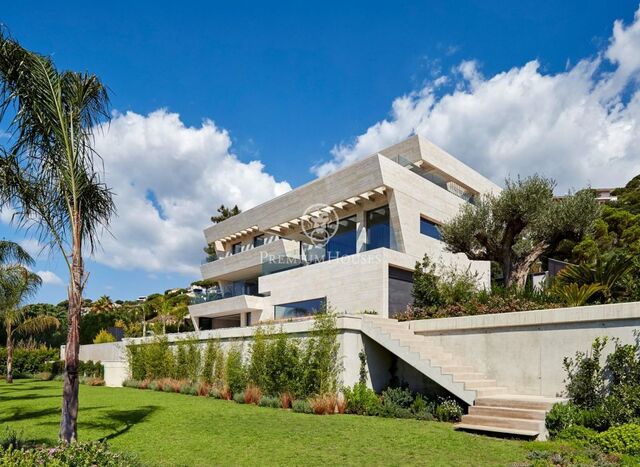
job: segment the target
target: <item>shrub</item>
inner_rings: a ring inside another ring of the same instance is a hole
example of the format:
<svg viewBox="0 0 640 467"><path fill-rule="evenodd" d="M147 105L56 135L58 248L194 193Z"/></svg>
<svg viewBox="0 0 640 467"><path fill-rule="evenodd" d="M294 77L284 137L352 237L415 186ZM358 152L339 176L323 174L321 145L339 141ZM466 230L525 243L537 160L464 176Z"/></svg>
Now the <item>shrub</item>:
<svg viewBox="0 0 640 467"><path fill-rule="evenodd" d="M48 371L44 371L37 374L36 377L38 380L45 381L49 381L53 379L54 377L53 373L52 373Z"/></svg>
<svg viewBox="0 0 640 467"><path fill-rule="evenodd" d="M327 309L316 315L314 321L313 328L307 341L301 366L303 377L301 384L301 394L307 396L314 394L336 393L337 388L338 376L342 367L338 357L339 347L335 313Z"/></svg>
<svg viewBox="0 0 640 467"><path fill-rule="evenodd" d="M208 396L210 391L210 386L208 383L204 382L200 382L200 383L195 384L196 390L196 395L201 396Z"/></svg>
<svg viewBox="0 0 640 467"><path fill-rule="evenodd" d="M221 394L219 389L215 387L212 387L209 389L208 396L215 399L222 399Z"/></svg>
<svg viewBox="0 0 640 467"><path fill-rule="evenodd" d="M179 391L181 394L190 395L192 391L192 384L188 382L182 382L184 383L180 384Z"/></svg>
<svg viewBox="0 0 640 467"><path fill-rule="evenodd" d="M314 414L319 415L330 415L335 413L337 400L335 394L326 393L326 394L314 397L309 400L309 403Z"/></svg>
<svg viewBox="0 0 640 467"><path fill-rule="evenodd" d="M172 393L179 392L179 386L177 391L174 390L174 386L167 381L165 380L166 381L159 382L160 387L162 387L162 389L157 389L159 390L168 393Z"/></svg>
<svg viewBox="0 0 640 467"><path fill-rule="evenodd" d="M266 396L262 396L258 404L260 407L279 408L280 408L281 404L280 399L276 397Z"/></svg>
<svg viewBox="0 0 640 467"><path fill-rule="evenodd" d="M551 437L556 437L560 432L565 430L574 425L580 421L580 410L571 403L556 403L548 413L546 414L545 423Z"/></svg>
<svg viewBox="0 0 640 467"><path fill-rule="evenodd" d="M280 395L280 404L281 408L286 409L287 409L291 408L293 399L290 393L289 392L285 392L281 394Z"/></svg>
<svg viewBox="0 0 640 467"><path fill-rule="evenodd" d="M451 399L445 399L435 407L435 418L440 421L447 422L457 422L461 420L463 414L463 410L461 406L455 401Z"/></svg>
<svg viewBox="0 0 640 467"><path fill-rule="evenodd" d="M410 408L414 401L414 398L411 392L408 388L402 388L399 387L395 388L388 388L384 391L382 393L383 402L405 409Z"/></svg>
<svg viewBox="0 0 640 467"><path fill-rule="evenodd" d="M359 374L359 378L358 382L366 385L368 377L367 369L366 354L364 350L365 349L361 349L358 355L360 363Z"/></svg>
<svg viewBox="0 0 640 467"><path fill-rule="evenodd" d="M69 444L61 444L53 448L44 446L31 449L0 449L0 465L15 466L49 465L54 466L88 466L121 467L135 467L140 465L136 458L126 454L111 451L105 442L89 442L83 443L78 442Z"/></svg>
<svg viewBox="0 0 640 467"><path fill-rule="evenodd" d="M302 413L311 414L314 412L313 411L310 404L307 400L301 399L297 399L299 400L294 400L292 404L292 410L295 412Z"/></svg>
<svg viewBox="0 0 640 467"><path fill-rule="evenodd" d="M246 386L246 374L242 360L242 354L239 346L234 346L229 349L226 361L226 366L225 371L228 385L233 394L242 392Z"/></svg>
<svg viewBox="0 0 640 467"><path fill-rule="evenodd" d="M593 343L590 354L580 351L576 353L574 358L565 357L563 364L567 374L566 385L566 394L576 406L586 408L595 408L603 399L605 394L604 373L600 363L601 354L606 344L607 339L596 338Z"/></svg>
<svg viewBox="0 0 640 467"><path fill-rule="evenodd" d="M379 410L379 415L384 417L395 418L409 418L413 416L412 412L409 409L413 403L414 399L412 394L409 389L396 387L398 388L388 388L382 392L382 403Z"/></svg>
<svg viewBox="0 0 640 467"><path fill-rule="evenodd" d="M413 305L418 308L424 308L441 305L443 302L438 286L438 277L435 273L435 265L431 263L429 258L425 253L422 262L416 262L415 269L413 275L413 287L412 289Z"/></svg>
<svg viewBox="0 0 640 467"><path fill-rule="evenodd" d="M244 394L245 393L240 392L233 394L233 395L232 399L237 403L244 404L245 402L244 398Z"/></svg>
<svg viewBox="0 0 640 467"><path fill-rule="evenodd" d="M202 361L202 367L201 376L203 381L210 384L214 383L214 369L218 354L221 352L220 346L218 342L213 340L208 342L205 351L204 357Z"/></svg>
<svg viewBox="0 0 640 467"><path fill-rule="evenodd" d="M561 431L556 435L556 439L575 442L579 444L590 445L595 442L595 438L598 433L594 430L585 427L580 425L572 425L567 428Z"/></svg>
<svg viewBox="0 0 640 467"><path fill-rule="evenodd" d="M103 378L99 377L90 377L82 379L82 383L87 385L90 386L104 386L105 382Z"/></svg>
<svg viewBox="0 0 640 467"><path fill-rule="evenodd" d="M339 414L344 414L346 411L346 406L347 404L346 399L343 393L339 393L337 396L336 405L336 410L337 410Z"/></svg>
<svg viewBox="0 0 640 467"><path fill-rule="evenodd" d="M612 452L621 454L636 455L640 455L640 424L627 424L611 428L596 436L596 443L606 452Z"/></svg>
<svg viewBox="0 0 640 467"><path fill-rule="evenodd" d="M304 370L301 360L301 343L295 338L289 336L282 331L271 336L267 342L264 364L265 364L265 374L263 391L273 395L285 392L300 395L303 384Z"/></svg>
<svg viewBox="0 0 640 467"><path fill-rule="evenodd" d="M229 387L225 385L219 392L220 398L224 400L232 400L233 395Z"/></svg>
<svg viewBox="0 0 640 467"><path fill-rule="evenodd" d="M262 397L262 392L259 387L250 384L245 388L244 393L244 403L249 404L258 404Z"/></svg>
<svg viewBox="0 0 640 467"><path fill-rule="evenodd" d="M167 339L163 337L155 339L152 343L137 345L131 345L127 346L127 351L130 374L131 378L139 380L146 379L156 380L162 378L173 377L175 365L176 366L174 353L170 349Z"/></svg>
<svg viewBox="0 0 640 467"><path fill-rule="evenodd" d="M144 379L144 380L138 382L138 386L137 384L138 389L140 389L145 390L149 388L150 382L148 379Z"/></svg>
<svg viewBox="0 0 640 467"><path fill-rule="evenodd" d="M422 417L427 415L431 411L429 406L421 394L417 394L410 408L411 411L414 415Z"/></svg>
<svg viewBox="0 0 640 467"><path fill-rule="evenodd" d="M99 331L99 333L94 337L93 342L93 344L99 344L116 342L116 338L110 333L107 330L103 329Z"/></svg>
<svg viewBox="0 0 640 467"><path fill-rule="evenodd" d="M50 362L59 358L59 351L56 349L51 349L43 346L34 348L24 348L18 347L14 349L13 358L13 375L32 375L47 371L51 371L51 366ZM0 375L6 375L6 348L0 346Z"/></svg>
<svg viewBox="0 0 640 467"><path fill-rule="evenodd" d="M163 389L159 389L159 386L157 381L151 381L148 386L148 389L151 390L156 391L161 390Z"/></svg>
<svg viewBox="0 0 640 467"><path fill-rule="evenodd" d="M122 384L123 387L136 388L138 388L143 389L139 387L139 382L133 379L132 379L128 378L130 379L125 379Z"/></svg>
<svg viewBox="0 0 640 467"><path fill-rule="evenodd" d="M357 383L351 388L344 388L343 392L346 400L346 409L347 413L362 415L377 415L380 410L380 400L374 390L368 388L365 384Z"/></svg>
<svg viewBox="0 0 640 467"><path fill-rule="evenodd" d="M2 433L0 433L0 450L6 450L10 448L15 449L20 449L25 443L21 433L19 433L15 430L6 425Z"/></svg>

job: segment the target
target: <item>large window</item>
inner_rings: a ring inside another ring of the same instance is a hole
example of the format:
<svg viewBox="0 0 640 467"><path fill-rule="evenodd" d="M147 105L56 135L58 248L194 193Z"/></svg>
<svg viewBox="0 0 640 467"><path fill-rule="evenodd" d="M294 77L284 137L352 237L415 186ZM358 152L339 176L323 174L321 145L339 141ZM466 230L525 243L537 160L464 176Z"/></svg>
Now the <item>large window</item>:
<svg viewBox="0 0 640 467"><path fill-rule="evenodd" d="M389 209L388 204L379 208L367 212L366 215L367 242L366 249L370 250L378 248L390 248L390 232Z"/></svg>
<svg viewBox="0 0 640 467"><path fill-rule="evenodd" d="M393 318L397 315L406 311L408 305L412 304L413 272L389 266L388 292L389 318Z"/></svg>
<svg viewBox="0 0 640 467"><path fill-rule="evenodd" d="M439 230L437 224L426 219L421 217L420 220L420 230L421 234L440 240L441 239L441 235Z"/></svg>
<svg viewBox="0 0 640 467"><path fill-rule="evenodd" d="M339 220L337 223L337 229L334 235L329 240L325 248L325 259L333 259L348 255L356 254L356 216L352 216L347 218ZM328 227L328 231L332 231L335 224L333 224Z"/></svg>
<svg viewBox="0 0 640 467"><path fill-rule="evenodd" d="M309 316L317 313L324 309L326 298L318 298L303 301L277 305L274 306L274 311L275 319L285 319Z"/></svg>

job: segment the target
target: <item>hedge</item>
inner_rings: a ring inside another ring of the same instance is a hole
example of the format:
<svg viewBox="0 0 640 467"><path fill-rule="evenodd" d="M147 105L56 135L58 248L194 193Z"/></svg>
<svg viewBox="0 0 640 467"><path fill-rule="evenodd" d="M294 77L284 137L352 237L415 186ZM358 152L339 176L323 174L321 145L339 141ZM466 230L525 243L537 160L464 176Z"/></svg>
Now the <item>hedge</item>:
<svg viewBox="0 0 640 467"><path fill-rule="evenodd" d="M59 359L59 350L44 347L30 349L18 348L14 349L13 356L13 372L14 376L24 374L36 374L47 370L46 363L55 360ZM6 348L0 346L0 374L5 375L6 371L7 353Z"/></svg>

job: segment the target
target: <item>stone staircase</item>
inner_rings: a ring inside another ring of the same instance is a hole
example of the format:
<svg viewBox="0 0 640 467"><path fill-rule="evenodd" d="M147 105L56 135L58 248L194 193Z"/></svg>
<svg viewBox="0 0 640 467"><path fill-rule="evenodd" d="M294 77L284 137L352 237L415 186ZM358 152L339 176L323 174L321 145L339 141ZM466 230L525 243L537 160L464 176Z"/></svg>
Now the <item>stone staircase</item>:
<svg viewBox="0 0 640 467"><path fill-rule="evenodd" d="M563 399L535 396L509 394L507 388L498 384L495 380L476 370L441 346L430 344L423 336L417 335L404 324L395 320L370 316L364 316L362 326L362 332L376 342L419 371L434 382L469 405L469 412L455 428L460 429L513 435L541 439L546 439L547 435L544 421L546 413L555 404Z"/></svg>

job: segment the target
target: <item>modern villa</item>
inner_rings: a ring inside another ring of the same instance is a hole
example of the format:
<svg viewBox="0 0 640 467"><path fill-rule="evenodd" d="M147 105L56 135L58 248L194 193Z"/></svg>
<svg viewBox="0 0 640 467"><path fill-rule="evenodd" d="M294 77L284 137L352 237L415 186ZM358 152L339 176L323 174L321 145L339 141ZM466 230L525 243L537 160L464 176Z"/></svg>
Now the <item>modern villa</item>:
<svg viewBox="0 0 640 467"><path fill-rule="evenodd" d="M411 303L412 273L416 263L426 253L439 267L462 268L476 272L482 283L488 285L490 280L490 266L488 262L468 260L465 255L447 253L439 237L438 226L456 214L461 206L488 192L497 192L501 189L489 180L424 138L415 136L403 142L382 150L344 168L207 228L204 232L208 244L214 246L216 252L201 266L202 278L218 282L219 286L215 291L197 296L189 310L196 330L207 330L251 325L260 321L283 320L308 316L328 304L336 311L353 314L371 311L383 317L394 317Z"/></svg>
<svg viewBox="0 0 640 467"><path fill-rule="evenodd" d="M499 192L501 188L425 139L417 135L269 201L207 228L204 233L212 255L201 265L202 277L219 285L211 288L190 288L193 304L188 308L197 332L166 335L171 346L185 339L196 339L202 346L214 339L227 351L237 344L248 359L259 323L277 322L282 332L305 340L313 331L312 315L327 306L336 311L342 386L350 387L360 380L362 365L366 365L366 384L378 392L399 380L413 391L455 398L468 409L457 428L545 439L545 415L565 389L564 357L589 348L595 338L605 335L625 343L636 342L633 330L640 326L639 303L621 303L407 321L393 319L410 306L414 266L426 253L440 271L456 269L475 273L481 287L490 285L490 263L447 252L440 239L438 226L455 216L461 206L473 205L481 194ZM151 342L154 337L140 337L113 343L80 346L80 359L103 362L106 385L120 386L129 376L126 346Z"/></svg>

